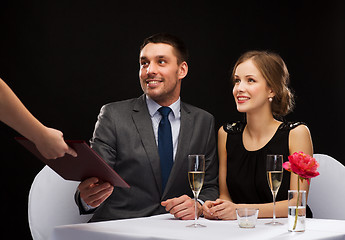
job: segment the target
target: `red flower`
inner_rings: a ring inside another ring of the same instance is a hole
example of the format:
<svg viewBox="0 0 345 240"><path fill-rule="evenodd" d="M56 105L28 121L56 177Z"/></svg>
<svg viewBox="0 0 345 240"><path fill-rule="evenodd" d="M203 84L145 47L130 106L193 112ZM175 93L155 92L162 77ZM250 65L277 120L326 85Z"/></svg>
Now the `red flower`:
<svg viewBox="0 0 345 240"><path fill-rule="evenodd" d="M283 168L298 175L299 176L297 180L298 192L299 193L300 189L300 185L299 180L300 178L303 182L303 178L307 180L308 184L310 184L310 180L308 179L318 176L320 173L316 170L319 166L319 164L315 159L308 155L302 152L296 152L292 155L288 156L289 161L284 163L283 164ZM298 209L299 195L300 194L298 194L296 206L296 211L294 224L293 229L294 230L296 229L298 213Z"/></svg>
<svg viewBox="0 0 345 240"><path fill-rule="evenodd" d="M286 170L294 173L298 175L303 179L306 179L309 184L309 179L315 177L319 175L319 171L318 173L317 169L319 166L319 164L315 159L308 155L302 152L296 152L288 157L289 161L284 163L283 166Z"/></svg>

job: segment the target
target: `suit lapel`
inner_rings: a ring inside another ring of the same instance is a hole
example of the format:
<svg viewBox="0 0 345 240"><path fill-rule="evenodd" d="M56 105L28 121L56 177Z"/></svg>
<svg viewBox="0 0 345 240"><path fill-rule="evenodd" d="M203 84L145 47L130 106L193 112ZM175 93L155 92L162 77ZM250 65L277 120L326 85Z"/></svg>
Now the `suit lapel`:
<svg viewBox="0 0 345 240"><path fill-rule="evenodd" d="M157 147L153 130L151 118L147 108L146 100L145 99L145 95L138 98L136 104L134 105L132 117L141 139L143 145L145 149L148 159L150 162L156 182L157 187L162 195L161 176L160 161Z"/></svg>
<svg viewBox="0 0 345 240"><path fill-rule="evenodd" d="M181 102L181 113L180 130L178 140L178 145L174 163L164 192L162 197L164 198L166 194L169 190L175 181L175 180L180 174L180 170L183 166L187 160L187 155L188 157L190 147L189 146L190 141L193 134L194 127L193 126L192 116L191 112L183 102Z"/></svg>

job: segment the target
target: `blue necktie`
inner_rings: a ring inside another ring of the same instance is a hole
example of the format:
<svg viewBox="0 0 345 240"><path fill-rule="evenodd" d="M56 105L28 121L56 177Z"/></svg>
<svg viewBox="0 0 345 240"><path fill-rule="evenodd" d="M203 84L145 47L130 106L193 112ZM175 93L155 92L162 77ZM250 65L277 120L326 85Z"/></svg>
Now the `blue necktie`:
<svg viewBox="0 0 345 240"><path fill-rule="evenodd" d="M167 107L162 107L158 110L162 116L162 118L159 124L158 133L158 148L160 159L161 170L162 182L162 191L164 192L165 187L168 180L173 163L173 148L172 135L171 126L170 122L168 118L169 113L172 111L171 108Z"/></svg>

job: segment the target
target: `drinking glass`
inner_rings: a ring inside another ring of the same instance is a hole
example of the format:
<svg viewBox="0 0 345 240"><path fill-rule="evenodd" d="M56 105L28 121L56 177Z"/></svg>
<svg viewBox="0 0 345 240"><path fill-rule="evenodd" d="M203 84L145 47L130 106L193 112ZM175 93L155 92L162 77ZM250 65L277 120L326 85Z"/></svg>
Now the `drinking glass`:
<svg viewBox="0 0 345 240"><path fill-rule="evenodd" d="M283 166L282 168L283 162L283 155L267 155L266 164L267 176L267 180L273 196L273 220L270 222L265 224L276 225L281 225L281 223L277 221L276 220L275 210L276 200L276 196L279 189L282 181L283 171Z"/></svg>
<svg viewBox="0 0 345 240"><path fill-rule="evenodd" d="M237 208L236 211L237 221L240 228L255 228L256 223L257 221L259 210L260 209L254 208Z"/></svg>
<svg viewBox="0 0 345 240"><path fill-rule="evenodd" d="M197 202L198 204L198 197L201 189L203 185L205 173L205 156L203 155L188 155L188 177L190 186L192 191L194 195L195 205L195 214L194 223L191 225L186 226L188 227L192 227L197 228L201 227L205 227L207 226L203 225L197 223L198 213Z"/></svg>

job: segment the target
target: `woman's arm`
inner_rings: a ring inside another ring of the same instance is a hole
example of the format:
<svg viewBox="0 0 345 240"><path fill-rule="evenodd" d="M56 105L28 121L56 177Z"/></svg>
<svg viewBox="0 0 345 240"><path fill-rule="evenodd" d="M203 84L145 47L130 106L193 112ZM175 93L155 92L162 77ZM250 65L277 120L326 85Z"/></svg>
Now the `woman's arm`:
<svg viewBox="0 0 345 240"><path fill-rule="evenodd" d="M231 198L228 189L226 181L227 173L227 155L226 148L227 134L224 130L222 126L218 132L218 148L219 170L219 190L220 194L219 198L226 200L231 201ZM203 213L205 218L212 219L216 219L216 218L212 216L210 210L214 205L217 201L206 201L203 205Z"/></svg>
<svg viewBox="0 0 345 240"><path fill-rule="evenodd" d="M313 156L313 147L311 135L309 130L307 126L303 125L299 125L294 129L290 131L289 142L289 147L290 155L294 154L293 153L302 151L306 154ZM291 173L290 184L290 189L298 190L297 189L297 181L298 177L295 173ZM306 190L308 197L309 186L306 180L302 182L300 180L300 189L302 190Z"/></svg>
<svg viewBox="0 0 345 240"><path fill-rule="evenodd" d="M219 190L220 194L219 198L226 200L230 200L231 202L231 198L228 189L226 180L227 178L227 153L226 146L227 138L227 134L224 130L222 126L218 132L218 148L219 168Z"/></svg>

